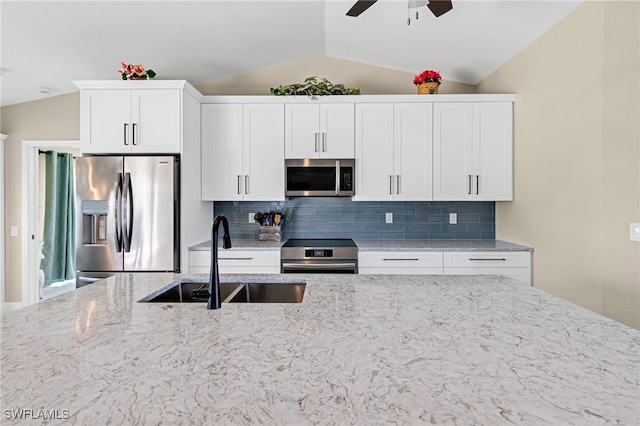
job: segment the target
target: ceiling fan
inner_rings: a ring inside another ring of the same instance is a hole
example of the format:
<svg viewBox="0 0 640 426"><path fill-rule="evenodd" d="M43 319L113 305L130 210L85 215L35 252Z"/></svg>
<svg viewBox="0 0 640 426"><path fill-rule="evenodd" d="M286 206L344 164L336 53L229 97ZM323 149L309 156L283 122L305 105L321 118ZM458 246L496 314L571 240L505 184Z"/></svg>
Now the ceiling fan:
<svg viewBox="0 0 640 426"><path fill-rule="evenodd" d="M427 6L436 17L438 17L451 10L453 6L451 0L428 0ZM373 5L378 0L358 0L351 8L346 15L348 16L357 17Z"/></svg>

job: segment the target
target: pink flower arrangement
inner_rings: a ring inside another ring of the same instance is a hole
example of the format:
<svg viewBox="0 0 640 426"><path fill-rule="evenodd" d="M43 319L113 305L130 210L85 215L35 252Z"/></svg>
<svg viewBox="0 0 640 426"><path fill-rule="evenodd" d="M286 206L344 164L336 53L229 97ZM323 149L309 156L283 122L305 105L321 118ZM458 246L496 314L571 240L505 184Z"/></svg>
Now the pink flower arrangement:
<svg viewBox="0 0 640 426"><path fill-rule="evenodd" d="M135 65L127 64L121 61L121 67L119 71L118 71L121 75L123 80L132 79L150 79L155 77L156 73L150 69L146 70L140 65Z"/></svg>
<svg viewBox="0 0 640 426"><path fill-rule="evenodd" d="M436 82L440 83L441 75L436 71L430 70L426 70L415 76L413 83L416 85L422 84L422 83L431 81L432 82Z"/></svg>

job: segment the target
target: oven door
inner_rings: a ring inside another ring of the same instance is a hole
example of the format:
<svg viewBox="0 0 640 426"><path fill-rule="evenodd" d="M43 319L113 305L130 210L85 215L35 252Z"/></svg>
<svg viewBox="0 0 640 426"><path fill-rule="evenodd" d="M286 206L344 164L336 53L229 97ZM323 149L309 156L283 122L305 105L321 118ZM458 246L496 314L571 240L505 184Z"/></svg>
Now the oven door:
<svg viewBox="0 0 640 426"><path fill-rule="evenodd" d="M354 173L354 160L331 160L309 159L289 159L285 161L285 177L286 181L285 196L350 196L354 195L353 181Z"/></svg>
<svg viewBox="0 0 640 426"><path fill-rule="evenodd" d="M357 260L324 260L309 259L305 260L281 260L281 273L295 273L318 274L357 274Z"/></svg>

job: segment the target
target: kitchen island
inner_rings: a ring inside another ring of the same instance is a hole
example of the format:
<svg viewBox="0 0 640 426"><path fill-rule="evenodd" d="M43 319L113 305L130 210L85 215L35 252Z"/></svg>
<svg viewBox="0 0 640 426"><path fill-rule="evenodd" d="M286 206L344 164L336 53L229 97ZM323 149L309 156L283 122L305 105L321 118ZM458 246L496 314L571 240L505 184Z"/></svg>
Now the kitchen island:
<svg viewBox="0 0 640 426"><path fill-rule="evenodd" d="M305 299L300 304L223 304L221 309L208 311L204 303L137 303L142 298L165 287L177 279L192 280L190 276L169 274L122 274L2 316L1 388L2 424L39 424L52 417L48 424L398 424L563 424L613 424L636 425L640 423L640 332L531 287L525 287L508 278L488 276L270 275L245 277L224 275L222 281L306 281Z"/></svg>

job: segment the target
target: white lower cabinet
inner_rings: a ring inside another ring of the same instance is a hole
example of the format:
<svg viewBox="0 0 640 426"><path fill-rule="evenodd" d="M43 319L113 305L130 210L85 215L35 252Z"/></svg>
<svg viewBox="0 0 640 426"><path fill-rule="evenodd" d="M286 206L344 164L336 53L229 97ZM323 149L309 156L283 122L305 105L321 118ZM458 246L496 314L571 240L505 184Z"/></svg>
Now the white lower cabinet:
<svg viewBox="0 0 640 426"><path fill-rule="evenodd" d="M443 252L393 251L367 251L358 253L358 274L406 274L441 275L443 272Z"/></svg>
<svg viewBox="0 0 640 426"><path fill-rule="evenodd" d="M410 251L360 251L358 255L359 264L358 269L358 274L405 274L428 275L500 275L509 277L527 285L532 285L531 270L531 252L500 252L474 251L470 252Z"/></svg>
<svg viewBox="0 0 640 426"><path fill-rule="evenodd" d="M218 250L218 265L220 274L276 274L280 273L280 250ZM204 274L210 272L211 258L211 250L199 250L197 251L190 251L189 273L194 274Z"/></svg>
<svg viewBox="0 0 640 426"><path fill-rule="evenodd" d="M444 274L463 275L501 275L513 278L527 285L532 285L531 272L531 252L479 252L444 252Z"/></svg>

